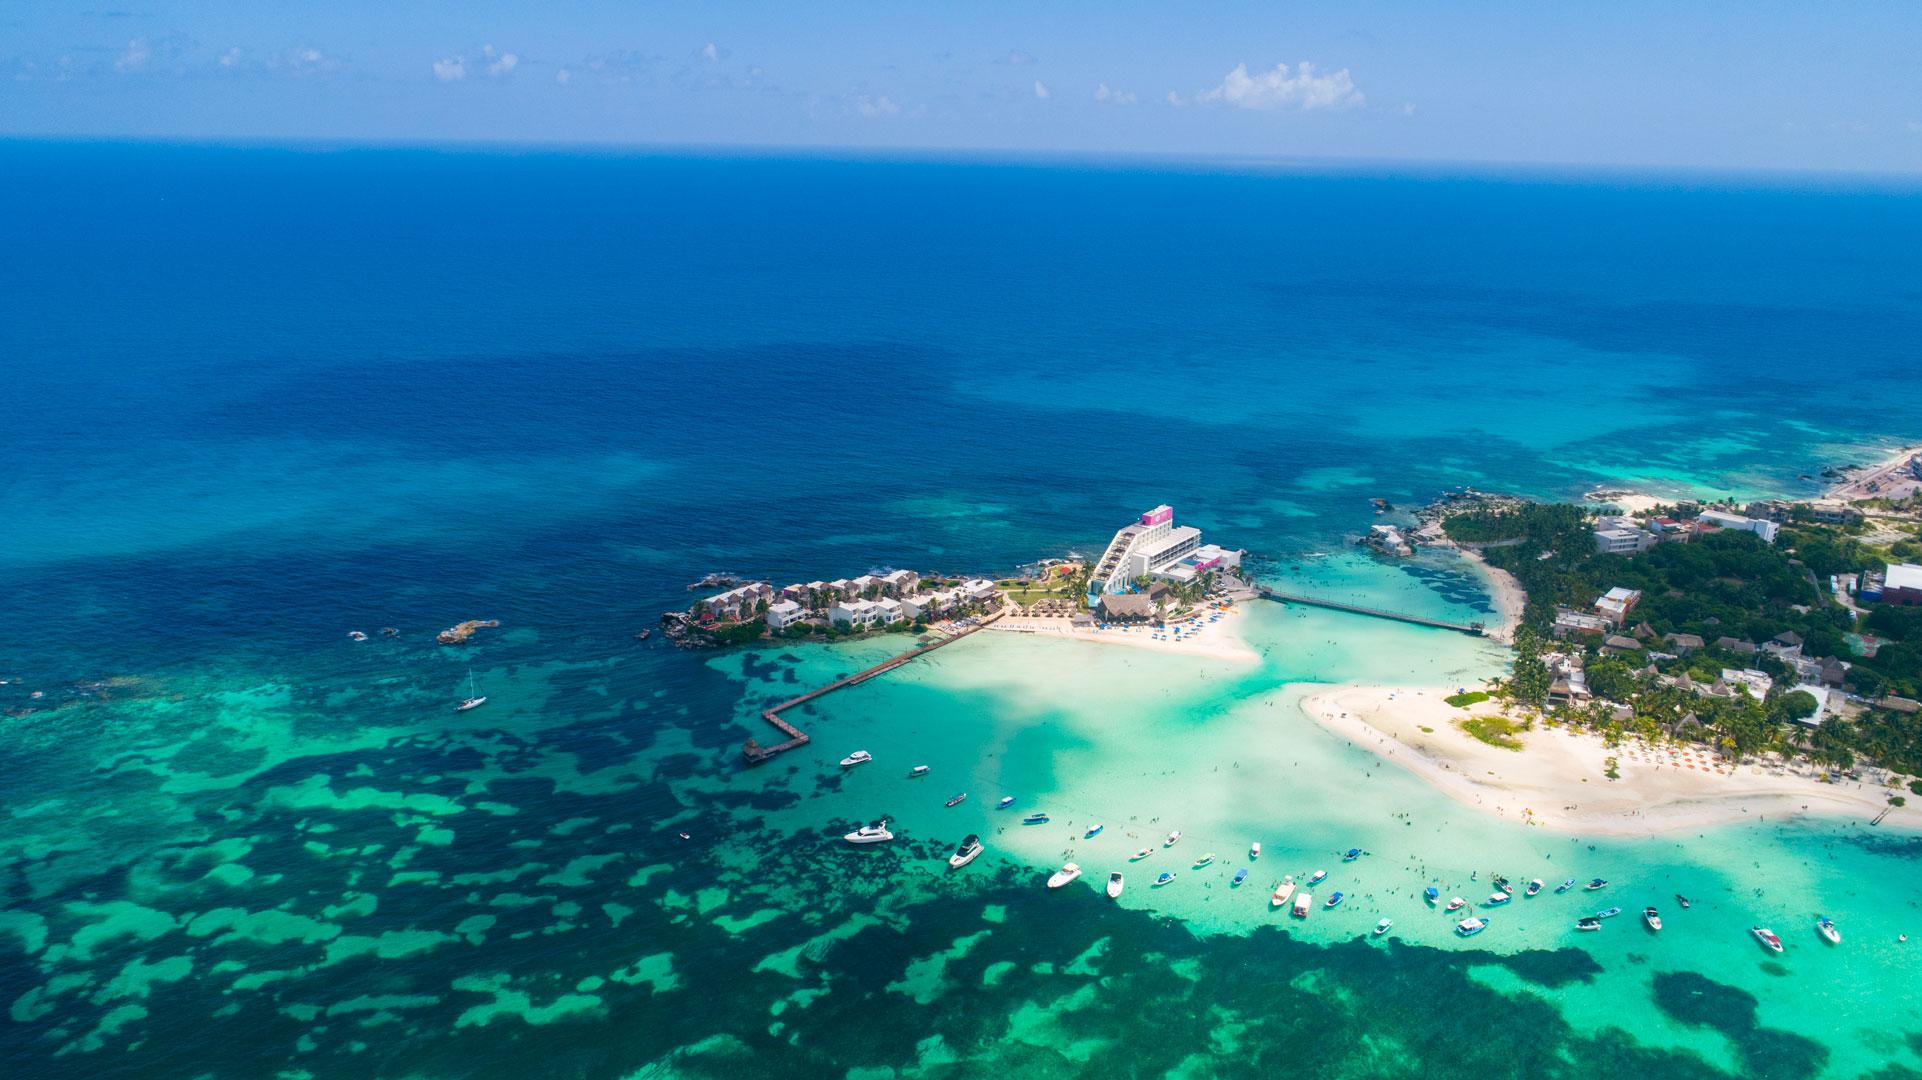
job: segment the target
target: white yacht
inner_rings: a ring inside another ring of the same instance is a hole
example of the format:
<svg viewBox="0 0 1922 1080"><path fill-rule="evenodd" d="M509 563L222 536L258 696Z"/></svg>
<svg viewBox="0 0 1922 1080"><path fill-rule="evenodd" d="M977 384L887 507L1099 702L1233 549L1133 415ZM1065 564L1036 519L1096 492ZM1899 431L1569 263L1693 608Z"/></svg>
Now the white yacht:
<svg viewBox="0 0 1922 1080"><path fill-rule="evenodd" d="M1313 897L1311 893L1306 891L1297 891L1294 896L1292 912L1295 917L1306 919L1311 913L1313 906Z"/></svg>
<svg viewBox="0 0 1922 1080"><path fill-rule="evenodd" d="M983 852L984 848L977 834L969 834L950 857L948 861L951 868L961 868L973 861Z"/></svg>
<svg viewBox="0 0 1922 1080"><path fill-rule="evenodd" d="M455 709L456 712L465 712L485 704L488 699L486 695L479 694L473 674L470 669L470 695L458 703Z"/></svg>
<svg viewBox="0 0 1922 1080"><path fill-rule="evenodd" d="M1178 843L1182 835L1179 830L1174 830L1169 833L1164 843L1164 847L1171 847Z"/></svg>
<svg viewBox="0 0 1922 1080"><path fill-rule="evenodd" d="M1051 889L1058 889L1070 883L1078 878L1083 871L1076 863L1068 862L1048 879L1047 886Z"/></svg>
<svg viewBox="0 0 1922 1080"><path fill-rule="evenodd" d="M858 750L840 760L840 765L845 768L856 766L873 760L872 756L868 751Z"/></svg>
<svg viewBox="0 0 1922 1080"><path fill-rule="evenodd" d="M1271 907L1281 907L1287 905L1296 888L1293 876L1288 874L1275 889L1271 897Z"/></svg>
<svg viewBox="0 0 1922 1080"><path fill-rule="evenodd" d="M1111 872L1106 888L1107 896L1112 899L1118 899L1122 894L1124 887L1124 877L1120 871Z"/></svg>
<svg viewBox="0 0 1922 1080"><path fill-rule="evenodd" d="M894 839L894 834L885 827L885 821L870 825L864 826L844 836L847 842L854 844L868 844L889 841Z"/></svg>

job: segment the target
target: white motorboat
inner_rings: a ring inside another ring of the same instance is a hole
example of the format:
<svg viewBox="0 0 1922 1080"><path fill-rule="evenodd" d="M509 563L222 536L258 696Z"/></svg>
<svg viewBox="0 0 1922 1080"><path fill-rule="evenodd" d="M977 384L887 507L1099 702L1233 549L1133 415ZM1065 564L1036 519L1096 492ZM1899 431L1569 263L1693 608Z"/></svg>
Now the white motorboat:
<svg viewBox="0 0 1922 1080"><path fill-rule="evenodd" d="M1178 829L1170 832L1164 843L1164 847L1171 847L1178 843L1182 835Z"/></svg>
<svg viewBox="0 0 1922 1080"><path fill-rule="evenodd" d="M878 822L872 825L863 826L855 831L845 835L844 839L848 842L854 844L870 844L894 840L894 834L885 827L885 822Z"/></svg>
<svg viewBox="0 0 1922 1080"><path fill-rule="evenodd" d="M872 761L872 756L868 751L858 750L840 760L841 767L848 768Z"/></svg>
<svg viewBox="0 0 1922 1080"><path fill-rule="evenodd" d="M1106 888L1107 896L1112 899L1118 899L1122 894L1124 887L1124 877L1120 871L1111 872Z"/></svg>
<svg viewBox="0 0 1922 1080"><path fill-rule="evenodd" d="M1784 953L1784 947L1778 935L1768 928L1757 926L1751 928L1751 934L1766 948L1777 954Z"/></svg>
<svg viewBox="0 0 1922 1080"><path fill-rule="evenodd" d="M1474 916L1463 920L1457 924L1457 932L1463 937L1472 936L1486 930L1487 922Z"/></svg>
<svg viewBox="0 0 1922 1080"><path fill-rule="evenodd" d="M1130 861L1139 861L1148 858L1152 853L1152 849L1148 848L1139 849L1131 859Z"/></svg>
<svg viewBox="0 0 1922 1080"><path fill-rule="evenodd" d="M1467 902L1464 898L1458 896L1450 898L1446 906L1446 911L1451 912L1459 910L1465 906Z"/></svg>
<svg viewBox="0 0 1922 1080"><path fill-rule="evenodd" d="M1296 888L1292 875L1287 875L1275 889L1271 897L1271 907L1281 907L1287 905Z"/></svg>
<svg viewBox="0 0 1922 1080"><path fill-rule="evenodd" d="M1311 888L1318 884L1328 876L1327 870L1316 870L1310 877L1306 883L1305 887Z"/></svg>
<svg viewBox="0 0 1922 1080"><path fill-rule="evenodd" d="M1261 843L1257 841L1252 843L1249 853L1250 860L1258 860L1261 854Z"/></svg>
<svg viewBox="0 0 1922 1080"><path fill-rule="evenodd" d="M909 778L917 778L922 777L928 774L930 770L930 766L924 764L913 767L908 774Z"/></svg>
<svg viewBox="0 0 1922 1080"><path fill-rule="evenodd" d="M1305 890L1295 892L1292 909L1292 914L1299 918L1307 918L1313 909L1313 897L1311 893Z"/></svg>
<svg viewBox="0 0 1922 1080"><path fill-rule="evenodd" d="M1651 932L1660 932L1663 926L1658 909L1651 905L1644 908L1642 913L1643 921Z"/></svg>
<svg viewBox="0 0 1922 1080"><path fill-rule="evenodd" d="M1393 927L1393 920L1390 918L1382 918L1375 927L1374 934L1377 936L1384 934Z"/></svg>
<svg viewBox="0 0 1922 1080"><path fill-rule="evenodd" d="M1070 883L1078 878L1082 872L1081 868L1073 862L1068 862L1047 880L1047 887L1051 889L1058 889Z"/></svg>
<svg viewBox="0 0 1922 1080"><path fill-rule="evenodd" d="M951 868L960 868L972 862L983 852L984 848L977 834L969 834L950 857L948 861Z"/></svg>
<svg viewBox="0 0 1922 1080"><path fill-rule="evenodd" d="M1825 916L1819 919L1816 925L1817 932L1831 944L1839 945L1841 941L1841 936L1838 929L1832 919Z"/></svg>

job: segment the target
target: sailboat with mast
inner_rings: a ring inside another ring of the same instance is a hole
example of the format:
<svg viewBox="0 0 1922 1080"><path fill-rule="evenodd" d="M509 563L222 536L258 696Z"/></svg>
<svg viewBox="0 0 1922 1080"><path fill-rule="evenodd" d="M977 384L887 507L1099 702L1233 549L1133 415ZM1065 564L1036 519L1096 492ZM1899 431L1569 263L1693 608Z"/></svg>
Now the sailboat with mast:
<svg viewBox="0 0 1922 1080"><path fill-rule="evenodd" d="M488 699L486 695L479 695L473 673L470 668L470 681L469 696L461 701L456 707L456 712L463 712L471 710L485 704Z"/></svg>

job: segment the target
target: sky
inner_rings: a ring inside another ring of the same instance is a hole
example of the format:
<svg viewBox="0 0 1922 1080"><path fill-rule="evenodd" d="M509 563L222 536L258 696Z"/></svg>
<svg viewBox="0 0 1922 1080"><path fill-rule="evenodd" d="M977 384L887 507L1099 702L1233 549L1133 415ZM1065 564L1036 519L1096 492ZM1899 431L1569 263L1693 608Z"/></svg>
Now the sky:
<svg viewBox="0 0 1922 1080"><path fill-rule="evenodd" d="M1556 2L1090 3L646 3L609 0L229 0L0 0L0 136L689 145L1528 163L1636 167L1922 172L1922 14L1912 2Z"/></svg>

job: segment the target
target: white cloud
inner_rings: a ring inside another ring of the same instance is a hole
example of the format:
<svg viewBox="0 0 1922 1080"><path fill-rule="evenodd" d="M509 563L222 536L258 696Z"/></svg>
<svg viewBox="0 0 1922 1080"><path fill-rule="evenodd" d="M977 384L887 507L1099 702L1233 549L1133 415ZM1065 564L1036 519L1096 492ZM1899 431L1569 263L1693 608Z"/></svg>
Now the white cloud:
<svg viewBox="0 0 1922 1080"><path fill-rule="evenodd" d="M721 53L715 42L708 42L702 49L700 54L703 60L709 63L719 63L721 59Z"/></svg>
<svg viewBox="0 0 1922 1080"><path fill-rule="evenodd" d="M861 95L854 99L854 107L860 115L868 117L896 116L901 111L899 105L886 96L872 97Z"/></svg>
<svg viewBox="0 0 1922 1080"><path fill-rule="evenodd" d="M1166 96L1165 100L1170 106L1178 108L1186 106L1187 102L1178 91L1170 90Z"/></svg>
<svg viewBox="0 0 1922 1080"><path fill-rule="evenodd" d="M123 72L134 72L142 70L153 56L153 49L151 44L145 37L129 40L126 47L114 62L115 70Z"/></svg>
<svg viewBox="0 0 1922 1080"><path fill-rule="evenodd" d="M219 65L224 69L233 69L239 66L242 61L244 55L240 47L231 47L219 57Z"/></svg>
<svg viewBox="0 0 1922 1080"><path fill-rule="evenodd" d="M447 57L435 62L432 66L432 71L435 78L444 82L460 81L465 78L466 72L465 63L461 57Z"/></svg>
<svg viewBox="0 0 1922 1080"><path fill-rule="evenodd" d="M518 63L518 56L512 52L503 54L489 63L486 70L489 75L495 77L503 77L511 74Z"/></svg>
<svg viewBox="0 0 1922 1080"><path fill-rule="evenodd" d="M563 67L558 70L555 75L555 82L563 85L569 83L572 76L571 71L567 68Z"/></svg>
<svg viewBox="0 0 1922 1080"><path fill-rule="evenodd" d="M1036 62L1036 57L1020 49L1011 49L1002 62L1013 66L1025 66Z"/></svg>
<svg viewBox="0 0 1922 1080"><path fill-rule="evenodd" d="M1039 80L1035 80L1033 84L1033 93L1036 98L1041 99L1047 99L1051 97L1051 89Z"/></svg>
<svg viewBox="0 0 1922 1080"><path fill-rule="evenodd" d="M1303 111L1352 107L1363 103L1365 97L1355 86L1347 68L1327 74L1318 73L1310 62L1302 62L1292 72L1285 62L1268 71L1251 75L1245 63L1239 64L1227 74L1220 85L1197 95L1199 101L1218 102L1237 107L1258 110L1298 109Z"/></svg>
<svg viewBox="0 0 1922 1080"><path fill-rule="evenodd" d="M1121 106L1131 106L1137 103L1137 96L1131 92L1113 90L1106 82L1100 83L1094 94L1094 101Z"/></svg>

